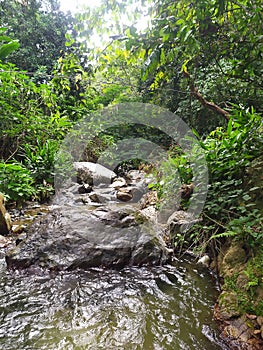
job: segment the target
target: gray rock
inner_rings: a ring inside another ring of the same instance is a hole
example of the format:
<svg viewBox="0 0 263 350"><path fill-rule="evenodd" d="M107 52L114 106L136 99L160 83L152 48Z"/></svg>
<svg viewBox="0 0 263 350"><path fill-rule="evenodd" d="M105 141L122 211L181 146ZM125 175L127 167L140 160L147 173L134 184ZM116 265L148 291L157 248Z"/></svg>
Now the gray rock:
<svg viewBox="0 0 263 350"><path fill-rule="evenodd" d="M8 253L6 260L9 267L14 268L26 268L32 266L40 266L45 268L58 270L95 267L99 266L108 267L122 267L126 265L160 264L168 259L168 253L164 243L160 235L152 224L144 223L146 224L137 223L133 212L129 210L118 210L114 211L104 208L90 212L84 206L80 207L65 207L56 209L34 223L29 230L27 239L19 244L16 248Z"/></svg>
<svg viewBox="0 0 263 350"><path fill-rule="evenodd" d="M157 211L155 207L151 205L152 206L149 206L140 210L140 215L145 218L151 222L157 223Z"/></svg>
<svg viewBox="0 0 263 350"><path fill-rule="evenodd" d="M0 248L2 248L6 247L11 244L12 244L12 240L11 239L4 236L0 235Z"/></svg>
<svg viewBox="0 0 263 350"><path fill-rule="evenodd" d="M77 179L78 183L85 184L93 185L94 183L99 184L101 183L110 184L113 179L117 176L114 172L99 164L90 162L74 162L73 165L74 168L77 172Z"/></svg>
<svg viewBox="0 0 263 350"><path fill-rule="evenodd" d="M123 189L117 192L117 199L121 200L119 201L123 201L125 202L130 201L133 197L132 193L128 190L127 189Z"/></svg>
<svg viewBox="0 0 263 350"><path fill-rule="evenodd" d="M78 189L78 193L83 194L90 193L92 191L92 187L88 184L85 184L85 183L81 185Z"/></svg>
<svg viewBox="0 0 263 350"><path fill-rule="evenodd" d="M140 182L145 180L145 174L146 176L145 172L138 170L130 170L127 174L127 178L129 182L136 183Z"/></svg>
<svg viewBox="0 0 263 350"><path fill-rule="evenodd" d="M126 180L124 178L120 177L119 177L115 179L114 180L113 182L109 187L117 189L120 189L122 187L127 186Z"/></svg>
<svg viewBox="0 0 263 350"><path fill-rule="evenodd" d="M93 202L95 202L99 203L100 202L98 194L95 192L91 192L93 193L90 193L88 197L89 197L89 199Z"/></svg>
<svg viewBox="0 0 263 350"><path fill-rule="evenodd" d="M200 221L200 219L196 219L190 214L184 211L176 211L168 218L167 222L168 230L169 228L169 233L171 237L175 236L176 234L186 230L194 224Z"/></svg>
<svg viewBox="0 0 263 350"><path fill-rule="evenodd" d="M89 195L90 198L92 202L103 203L106 205L108 203L112 201L116 201L116 195L115 191L110 188L96 188L95 191L91 192Z"/></svg>

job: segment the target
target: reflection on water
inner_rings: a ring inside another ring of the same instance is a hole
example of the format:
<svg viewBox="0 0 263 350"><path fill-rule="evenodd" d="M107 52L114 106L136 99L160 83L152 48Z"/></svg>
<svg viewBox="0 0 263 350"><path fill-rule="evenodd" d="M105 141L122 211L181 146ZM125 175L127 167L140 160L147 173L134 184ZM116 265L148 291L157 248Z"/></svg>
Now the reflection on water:
<svg viewBox="0 0 263 350"><path fill-rule="evenodd" d="M92 269L88 271L65 272L53 275L2 271L0 279L0 348L7 350L35 350L39 349L52 350L109 349L118 350L173 350L190 349L201 350L226 349L217 338L212 318L212 309L217 293L214 288L209 274L191 264L187 261L181 261L168 266L149 268L127 268L120 271L112 270Z"/></svg>

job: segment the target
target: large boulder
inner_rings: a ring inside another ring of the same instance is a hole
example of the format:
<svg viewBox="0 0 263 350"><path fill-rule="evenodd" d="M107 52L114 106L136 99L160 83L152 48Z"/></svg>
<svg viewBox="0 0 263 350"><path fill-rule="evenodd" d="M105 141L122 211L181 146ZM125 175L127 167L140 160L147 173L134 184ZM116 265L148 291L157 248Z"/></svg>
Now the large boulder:
<svg viewBox="0 0 263 350"><path fill-rule="evenodd" d="M9 252L6 258L9 267L18 268L25 268L31 266L39 266L50 269L59 270L95 267L122 267L127 265L160 264L168 259L168 252L158 230L153 225L146 221L143 224L141 218L137 218L138 214L134 209L126 207L121 211L118 207L114 210L107 208L100 208L91 212L86 209L85 206L79 207L63 206L52 211L46 217L35 222L29 230L27 239L19 244L15 249Z"/></svg>
<svg viewBox="0 0 263 350"><path fill-rule="evenodd" d="M95 181L97 185L98 184L103 183L107 184L110 184L115 177L117 177L117 176L114 172L99 164L90 162L75 162L74 161L73 166L77 173L77 179L78 183L85 184L93 185Z"/></svg>
<svg viewBox="0 0 263 350"><path fill-rule="evenodd" d="M3 235L7 235L11 229L11 218L9 214L6 210L5 208L4 201L4 197L0 192L0 234Z"/></svg>

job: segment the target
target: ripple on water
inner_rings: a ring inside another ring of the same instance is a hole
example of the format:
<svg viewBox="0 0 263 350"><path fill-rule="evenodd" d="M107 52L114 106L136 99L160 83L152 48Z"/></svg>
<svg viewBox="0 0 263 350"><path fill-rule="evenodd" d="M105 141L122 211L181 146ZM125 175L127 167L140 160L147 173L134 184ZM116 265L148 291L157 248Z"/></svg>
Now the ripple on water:
<svg viewBox="0 0 263 350"><path fill-rule="evenodd" d="M188 349L203 350L226 349L217 337L215 327L212 320L212 309L217 292L212 286L211 278L209 274L197 269L187 261L182 261L173 265L159 267L127 268L119 271L113 270L92 269L88 271L63 272L56 275L31 275L27 274L2 272L0 280L0 296L1 300L0 313L0 348L7 350L15 349L24 350L61 350L99 349L130 350L181 350Z"/></svg>

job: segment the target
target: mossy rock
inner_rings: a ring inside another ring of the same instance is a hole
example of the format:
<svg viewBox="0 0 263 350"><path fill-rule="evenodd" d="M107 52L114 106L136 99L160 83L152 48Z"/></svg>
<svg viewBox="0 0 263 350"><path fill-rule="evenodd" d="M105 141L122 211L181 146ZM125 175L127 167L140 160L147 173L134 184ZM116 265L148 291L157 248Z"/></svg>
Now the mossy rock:
<svg viewBox="0 0 263 350"><path fill-rule="evenodd" d="M233 241L231 245L224 255L222 262L221 270L221 274L225 277L229 277L236 273L242 271L247 260L247 254L244 248L243 247L243 242Z"/></svg>
<svg viewBox="0 0 263 350"><path fill-rule="evenodd" d="M224 291L220 294L219 299L219 304L221 317L226 320L231 318L234 317L240 316L240 312L238 304L238 298L236 293L227 291Z"/></svg>

